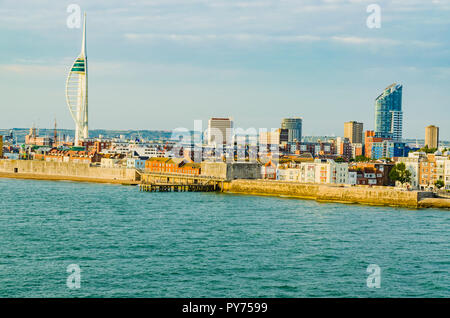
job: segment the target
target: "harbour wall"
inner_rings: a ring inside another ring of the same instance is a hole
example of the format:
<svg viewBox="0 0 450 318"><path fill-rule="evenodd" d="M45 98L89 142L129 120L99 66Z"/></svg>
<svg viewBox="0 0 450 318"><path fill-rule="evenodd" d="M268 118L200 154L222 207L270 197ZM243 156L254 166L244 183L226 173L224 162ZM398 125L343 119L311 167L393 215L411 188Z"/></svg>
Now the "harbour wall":
<svg viewBox="0 0 450 318"><path fill-rule="evenodd" d="M0 161L0 176L7 177L37 179L62 180L84 181L101 182L124 183L136 183L141 179L135 169L119 168L111 168L93 167L88 163L55 162L51 162L30 160L12 160L4 159Z"/></svg>
<svg viewBox="0 0 450 318"><path fill-rule="evenodd" d="M310 199L322 202L330 202L353 203L386 206L395 206L413 208L423 207L418 203L424 199L433 197L433 193L428 192L408 191L403 191L389 187L348 186L344 187L315 184L298 183L266 180L234 180L223 184L223 192L235 193L279 196L292 197L306 199ZM448 200L445 207L450 208L450 200ZM431 203L428 207L433 207Z"/></svg>

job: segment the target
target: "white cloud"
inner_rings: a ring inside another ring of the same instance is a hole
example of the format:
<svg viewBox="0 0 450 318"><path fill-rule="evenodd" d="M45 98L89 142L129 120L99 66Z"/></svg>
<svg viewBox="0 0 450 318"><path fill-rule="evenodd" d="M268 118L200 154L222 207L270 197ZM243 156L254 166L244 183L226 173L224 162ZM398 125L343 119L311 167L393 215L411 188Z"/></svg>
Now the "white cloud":
<svg viewBox="0 0 450 318"><path fill-rule="evenodd" d="M379 45L398 45L402 43L400 42L395 40L384 38L366 38L354 36L332 36L331 39L333 41L345 44L360 45L366 44Z"/></svg>
<svg viewBox="0 0 450 318"><path fill-rule="evenodd" d="M238 34L225 34L221 35L215 34L198 35L186 34L160 34L144 33L140 34L132 33L128 33L124 35L126 39L135 41L152 40L162 40L178 42L195 42L216 40L237 41L269 42L282 42L286 43L305 42L310 42L321 41L320 37L312 35L283 35L275 36L271 35L253 34L242 33Z"/></svg>

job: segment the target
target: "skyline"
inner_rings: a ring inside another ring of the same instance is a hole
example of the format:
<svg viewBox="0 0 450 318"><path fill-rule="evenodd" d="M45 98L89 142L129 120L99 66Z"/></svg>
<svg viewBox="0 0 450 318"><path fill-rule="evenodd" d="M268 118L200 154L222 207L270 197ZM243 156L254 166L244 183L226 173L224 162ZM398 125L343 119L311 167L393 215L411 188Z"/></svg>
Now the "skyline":
<svg viewBox="0 0 450 318"><path fill-rule="evenodd" d="M373 130L375 99L384 88L395 82L403 85L404 138L424 138L426 126L433 124L441 128L440 135L443 140L450 140L448 108L450 71L448 57L450 46L444 34L449 30L450 1L443 0L425 4L415 1L378 1L382 10L382 26L379 30L366 28L366 6L374 1L284 1L277 7L274 1L237 2L205 1L142 1L126 6L116 1L90 3L77 1L90 18L90 124L93 129L128 129L169 130L179 127L193 128L193 120L221 116L234 118L238 127L278 127L283 117L303 117L303 135L343 135L344 123L352 120L364 123L365 130ZM12 1L4 1L6 9L0 9L7 18L0 22L1 34L9 40L1 45L0 84L4 87L3 102L8 105L0 119L1 128L30 127L34 121L40 127L51 127L56 115L59 128L73 128L73 123L65 105L64 81L72 61L79 48L80 29L69 29L66 25L68 3L56 4L29 4L32 9L25 11Z"/></svg>

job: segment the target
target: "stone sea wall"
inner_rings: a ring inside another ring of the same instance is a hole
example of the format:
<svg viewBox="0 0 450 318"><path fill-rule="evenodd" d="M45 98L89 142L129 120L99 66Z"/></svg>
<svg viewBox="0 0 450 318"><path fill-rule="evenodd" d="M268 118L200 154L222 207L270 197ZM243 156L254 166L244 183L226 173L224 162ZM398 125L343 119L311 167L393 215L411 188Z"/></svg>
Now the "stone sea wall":
<svg viewBox="0 0 450 318"><path fill-rule="evenodd" d="M223 192L264 195L272 195L293 197L307 199L313 199L318 201L331 202L356 203L363 204L389 206L397 206L415 208L419 207L419 201L424 198L433 196L432 193L412 191L401 191L397 189L388 187L349 186L344 187L313 184L307 184L288 182L264 180L234 180L223 185Z"/></svg>
<svg viewBox="0 0 450 318"><path fill-rule="evenodd" d="M59 177L63 179L71 180L86 179L86 181L92 180L113 181L136 181L139 177L134 169L118 168L112 168L92 167L87 163L53 162L26 160L9 160L5 159L0 161L0 173L11 175L16 177L25 176L42 176L44 180L46 175L47 176L52 179Z"/></svg>

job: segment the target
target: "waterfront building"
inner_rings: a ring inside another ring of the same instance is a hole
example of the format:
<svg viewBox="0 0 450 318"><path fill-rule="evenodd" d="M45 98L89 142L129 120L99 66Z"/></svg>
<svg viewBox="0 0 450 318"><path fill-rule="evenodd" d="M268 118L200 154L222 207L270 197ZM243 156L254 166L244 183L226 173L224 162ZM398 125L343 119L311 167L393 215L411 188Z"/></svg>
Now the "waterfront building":
<svg viewBox="0 0 450 318"><path fill-rule="evenodd" d="M149 159L147 158L127 158L127 168L133 168L139 170L144 170L145 168L146 159L147 160Z"/></svg>
<svg viewBox="0 0 450 318"><path fill-rule="evenodd" d="M358 168L357 171L357 185L382 186L383 186L383 174L377 169L373 167L364 167L362 168Z"/></svg>
<svg viewBox="0 0 450 318"><path fill-rule="evenodd" d="M124 160L122 157L118 156L113 156L115 157L107 157L101 158L101 167L104 168L112 168L123 167L125 158Z"/></svg>
<svg viewBox="0 0 450 318"><path fill-rule="evenodd" d="M312 162L302 162L296 165L288 164L280 164L277 168L277 180L284 181L288 181L306 183L329 184L348 184L349 181L348 176L348 163L337 163L331 159L316 159Z"/></svg>
<svg viewBox="0 0 450 318"><path fill-rule="evenodd" d="M442 153L438 151L436 153L435 151L436 171L436 180L440 180L444 182L444 189L447 189L448 181L450 180L447 180L448 176L447 174L446 176L446 167L450 167L450 157L448 156L442 155Z"/></svg>
<svg viewBox="0 0 450 318"><path fill-rule="evenodd" d="M85 139L89 137L88 126L88 69L86 43L86 13L84 17L81 54L76 59L71 68L66 81L66 102L72 117L75 123L75 140L74 145L79 147L81 139Z"/></svg>
<svg viewBox="0 0 450 318"><path fill-rule="evenodd" d="M275 163L271 160L269 160L269 161L262 165L261 168L261 178L264 179L274 180L277 179L277 164Z"/></svg>
<svg viewBox="0 0 450 318"><path fill-rule="evenodd" d="M208 145L216 145L214 146L222 145L226 145L231 144L232 140L233 128L233 122L232 118L211 118L209 120L207 133L208 139Z"/></svg>
<svg viewBox="0 0 450 318"><path fill-rule="evenodd" d="M0 135L0 158L3 158L3 137L4 136Z"/></svg>
<svg viewBox="0 0 450 318"><path fill-rule="evenodd" d="M409 152L408 157L404 157L394 158L394 159L397 163L401 162L405 164L406 169L408 169L411 173L411 181L409 185L414 189L418 189L419 187L419 177L420 163L425 160L427 160L427 155L423 152Z"/></svg>
<svg viewBox="0 0 450 318"><path fill-rule="evenodd" d="M447 158L444 164L444 189L446 190L450 190L450 157L447 157Z"/></svg>
<svg viewBox="0 0 450 318"><path fill-rule="evenodd" d="M348 163L337 163L331 159L315 159L314 164L315 162L315 183L334 184L348 184Z"/></svg>
<svg viewBox="0 0 450 318"><path fill-rule="evenodd" d="M291 118L283 118L281 124L281 128L283 129L287 129L288 134L287 141L290 145L297 142L301 142L302 138L302 120L304 120L300 117L293 117Z"/></svg>
<svg viewBox="0 0 450 318"><path fill-rule="evenodd" d="M398 141L402 139L403 118L402 105L402 85L394 83L385 89L375 100L375 137L391 139Z"/></svg>
<svg viewBox="0 0 450 318"><path fill-rule="evenodd" d="M425 146L428 146L428 148L435 148L437 149L439 145L439 127L432 125L428 126L427 126L425 130Z"/></svg>
<svg viewBox="0 0 450 318"><path fill-rule="evenodd" d="M348 173L349 175L348 180L348 184L352 185L356 185L357 184L358 176L358 171L355 169L349 168L349 172Z"/></svg>
<svg viewBox="0 0 450 318"><path fill-rule="evenodd" d="M361 144L363 143L363 123L361 123L354 121L351 121L344 123L344 138L348 138L348 139L352 144L356 143Z"/></svg>
<svg viewBox="0 0 450 318"><path fill-rule="evenodd" d="M423 156L419 163L419 177L418 175L419 185L420 189L424 190L429 189L434 189L436 181L440 180L444 182L445 187L447 177L446 172L446 166L450 166L450 160L448 156L444 156L441 152L437 151L433 154L427 154Z"/></svg>
<svg viewBox="0 0 450 318"><path fill-rule="evenodd" d="M157 157L155 158L150 158L146 161L145 166L145 171L148 172L174 173L181 174L200 175L201 171L201 163L189 163L186 159L180 158L163 158Z"/></svg>
<svg viewBox="0 0 450 318"><path fill-rule="evenodd" d="M300 172L299 181L303 183L315 183L315 178L316 166L314 162L306 162L302 164L300 168L301 170Z"/></svg>
<svg viewBox="0 0 450 318"><path fill-rule="evenodd" d="M277 180L282 181L299 182L299 178L301 170L302 169L297 168L293 168L281 166L277 168L277 175L276 173Z"/></svg>
<svg viewBox="0 0 450 318"><path fill-rule="evenodd" d="M394 185L389 178L389 174L394 165L393 163L387 162L356 162L351 164L351 169L357 170L363 172L357 175L358 182L355 184L365 185L369 184L383 186L387 186ZM369 179L376 179L376 182L372 181L369 182Z"/></svg>
<svg viewBox="0 0 450 318"><path fill-rule="evenodd" d="M83 163L89 163L101 162L102 156L95 152L82 151L72 150L59 150L53 147L49 152L45 154L41 154L41 158L46 161L53 162L62 162ZM34 159L37 159L36 155Z"/></svg>

